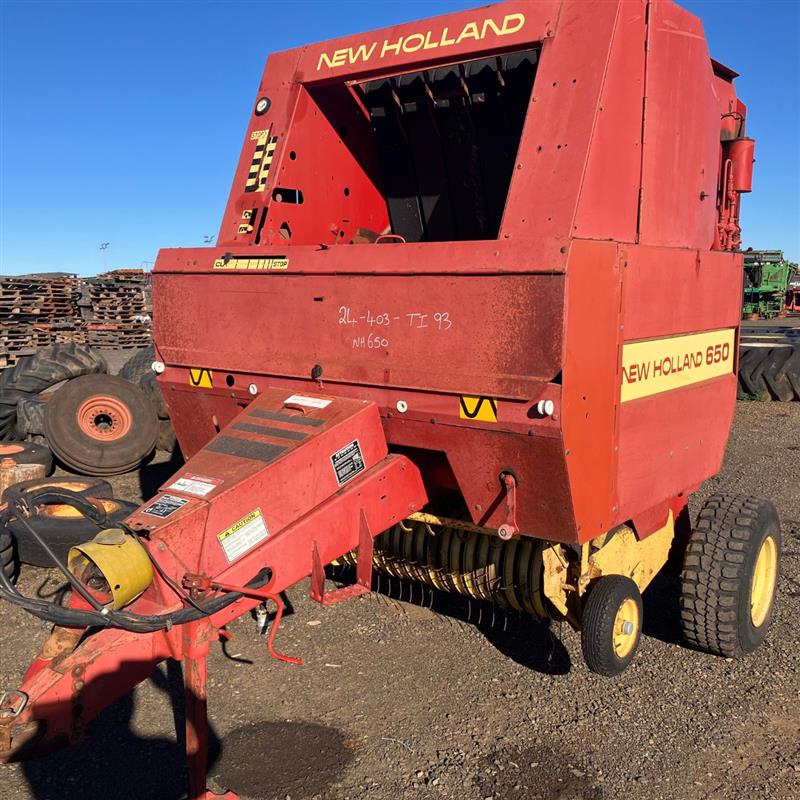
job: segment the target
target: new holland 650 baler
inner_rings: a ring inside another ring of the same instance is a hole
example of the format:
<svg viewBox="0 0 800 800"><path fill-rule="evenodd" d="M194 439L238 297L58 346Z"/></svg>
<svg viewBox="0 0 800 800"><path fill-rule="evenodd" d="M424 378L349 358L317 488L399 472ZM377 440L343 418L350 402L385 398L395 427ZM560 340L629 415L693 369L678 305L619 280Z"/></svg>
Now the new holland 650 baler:
<svg viewBox="0 0 800 800"><path fill-rule="evenodd" d="M156 370L187 464L123 525L72 551L63 569L73 583L72 601L63 608L19 596L7 581L1 594L57 625L19 690L6 692L0 704L0 750L5 760L25 758L80 737L89 718L144 679L166 657L184 660L191 798L205 797L205 656L228 622L268 601L278 604L268 648L279 625L282 591L310 575L312 597L328 604L369 590L374 569L542 617L563 618L579 628L589 668L610 675L625 669L638 647L642 618L641 592L668 560L681 564L681 615L690 644L731 657L751 650L764 639L770 619L781 551L778 519L769 502L746 497L712 496L691 526L686 496L719 470L734 410L741 281L739 198L752 187L753 140L745 136L745 107L734 92L735 72L710 59L700 21L668 0L508 2L271 55L260 83L216 248L161 250L153 276ZM325 593L323 568L337 559L357 563L356 583Z"/></svg>

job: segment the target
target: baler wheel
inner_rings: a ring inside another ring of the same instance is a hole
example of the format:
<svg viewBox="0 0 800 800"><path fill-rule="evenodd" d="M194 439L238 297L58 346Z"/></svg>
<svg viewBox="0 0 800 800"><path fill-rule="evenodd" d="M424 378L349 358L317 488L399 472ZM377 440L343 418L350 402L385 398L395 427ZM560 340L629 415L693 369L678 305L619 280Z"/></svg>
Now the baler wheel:
<svg viewBox="0 0 800 800"><path fill-rule="evenodd" d="M771 621L779 573L781 542L780 524L777 512L771 503L764 499L742 496L717 494L710 497L701 511L686 551L681 579L681 616L684 636L688 643L702 650L727 657L737 657L754 650L764 640Z"/></svg>
<svg viewBox="0 0 800 800"><path fill-rule="evenodd" d="M643 613L642 599L637 584L627 576L609 575L600 578L590 589L581 624L581 642L584 659L590 670L603 676L614 676L624 671L634 658L640 643Z"/></svg>
<svg viewBox="0 0 800 800"><path fill-rule="evenodd" d="M70 381L55 394L48 404L45 419L45 429L48 441L55 455L68 467L83 474L104 476L123 473L136 468L154 449L158 431L157 416L152 404L140 388L117 376L101 375L87 375Z"/></svg>

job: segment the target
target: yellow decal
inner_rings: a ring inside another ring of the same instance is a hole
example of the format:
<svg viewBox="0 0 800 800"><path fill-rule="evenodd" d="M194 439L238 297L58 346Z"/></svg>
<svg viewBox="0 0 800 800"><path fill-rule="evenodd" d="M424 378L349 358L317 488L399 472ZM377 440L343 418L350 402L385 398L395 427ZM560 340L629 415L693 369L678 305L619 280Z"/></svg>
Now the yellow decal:
<svg viewBox="0 0 800 800"><path fill-rule="evenodd" d="M487 397L461 396L459 404L459 417L462 419L474 420L497 423L497 400Z"/></svg>
<svg viewBox="0 0 800 800"><path fill-rule="evenodd" d="M229 563L233 563L237 559L269 537L269 533L260 509L256 508L244 517L217 535L218 540Z"/></svg>
<svg viewBox="0 0 800 800"><path fill-rule="evenodd" d="M382 42L375 41L338 49L329 53L324 52L320 54L317 67L318 71L324 67L333 69L349 65L364 64L375 58L382 59L390 55L397 56L453 46L468 40L479 42L490 36L501 37L517 33L525 26L525 16L521 13L507 14L499 23L490 17L477 21L468 22L461 28L451 30L447 27L414 33L391 40L387 39Z"/></svg>
<svg viewBox="0 0 800 800"><path fill-rule="evenodd" d="M211 370L204 368L190 368L189 373L189 385L194 387L205 388L213 388L213 374Z"/></svg>
<svg viewBox="0 0 800 800"><path fill-rule="evenodd" d="M255 213L255 209L247 209L242 212L241 222L238 228L238 234L247 234L253 231L253 227L252 221Z"/></svg>
<svg viewBox="0 0 800 800"><path fill-rule="evenodd" d="M264 192L271 164L277 144L278 138L270 135L272 129L251 132L251 141L257 141L246 181L245 192Z"/></svg>
<svg viewBox="0 0 800 800"><path fill-rule="evenodd" d="M283 256L271 256L260 258L232 257L214 260L213 269L226 270L284 270L288 269L289 259Z"/></svg>
<svg viewBox="0 0 800 800"><path fill-rule="evenodd" d="M621 402L627 401L686 386L733 372L735 353L735 329L722 329L713 331L655 339L624 344L622 354L622 369Z"/></svg>

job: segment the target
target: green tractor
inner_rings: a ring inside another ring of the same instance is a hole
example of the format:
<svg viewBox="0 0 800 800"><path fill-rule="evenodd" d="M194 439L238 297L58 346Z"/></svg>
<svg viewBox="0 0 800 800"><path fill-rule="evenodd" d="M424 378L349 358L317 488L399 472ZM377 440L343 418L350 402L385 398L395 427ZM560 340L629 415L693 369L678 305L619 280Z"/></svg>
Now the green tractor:
<svg viewBox="0 0 800 800"><path fill-rule="evenodd" d="M761 250L749 250L744 253L744 270L745 274L744 287L743 319L772 319L784 312L787 289L791 280L797 269L797 265L785 260L783 251Z"/></svg>

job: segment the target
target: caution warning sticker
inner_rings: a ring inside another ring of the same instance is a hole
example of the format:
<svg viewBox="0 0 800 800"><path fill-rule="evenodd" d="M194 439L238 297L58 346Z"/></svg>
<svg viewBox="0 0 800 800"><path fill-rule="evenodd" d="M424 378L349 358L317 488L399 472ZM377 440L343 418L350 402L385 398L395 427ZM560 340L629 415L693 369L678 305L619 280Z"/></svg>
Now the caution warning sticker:
<svg viewBox="0 0 800 800"><path fill-rule="evenodd" d="M190 368L189 373L189 385L194 387L205 388L213 388L213 374L211 370L204 368Z"/></svg>
<svg viewBox="0 0 800 800"><path fill-rule="evenodd" d="M232 563L249 551L258 544L269 537L269 532L263 518L261 510L257 508L217 535L218 540L229 563Z"/></svg>
<svg viewBox="0 0 800 800"><path fill-rule="evenodd" d="M459 416L461 419L474 420L497 423L497 403L496 399L488 397L466 396L461 396L459 404Z"/></svg>

